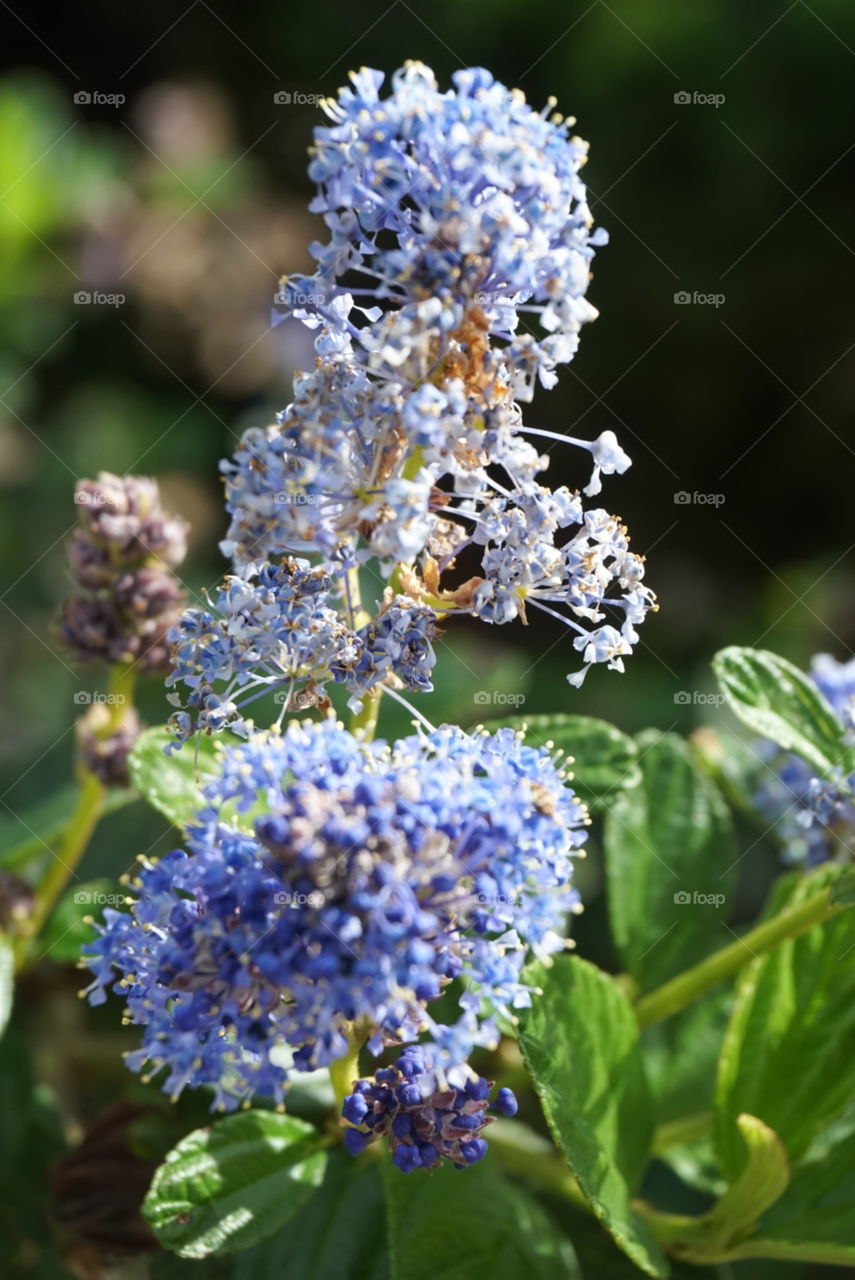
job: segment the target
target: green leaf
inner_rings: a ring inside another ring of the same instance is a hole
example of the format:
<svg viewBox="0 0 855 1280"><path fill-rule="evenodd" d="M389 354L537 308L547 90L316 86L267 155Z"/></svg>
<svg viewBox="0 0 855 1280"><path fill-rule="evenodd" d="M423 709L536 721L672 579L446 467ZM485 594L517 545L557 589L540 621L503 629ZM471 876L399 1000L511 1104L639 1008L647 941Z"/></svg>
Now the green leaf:
<svg viewBox="0 0 855 1280"><path fill-rule="evenodd" d="M301 1208L298 1231L288 1224L278 1233L239 1255L235 1262L231 1280L339 1280L350 1275L365 1280L388 1280L389 1271L384 1226L385 1211L380 1171L375 1161L355 1159L339 1149L330 1153L323 1181Z"/></svg>
<svg viewBox="0 0 855 1280"><path fill-rule="evenodd" d="M12 1009L14 987L15 953L11 939L5 935L0 935L0 1037L2 1037L10 1018Z"/></svg>
<svg viewBox="0 0 855 1280"><path fill-rule="evenodd" d="M774 653L733 646L720 651L714 659L713 666L727 700L738 717L760 736L770 739L783 749L799 754L821 774L828 774L837 766L848 761L852 753L846 744L844 727L820 692L800 670Z"/></svg>
<svg viewBox="0 0 855 1280"><path fill-rule="evenodd" d="M142 1209L161 1244L183 1256L196 1259L249 1247L278 1229L301 1208L322 1181L327 1159L322 1136L313 1127L290 1116L264 1111L250 1111L229 1117L212 1126L189 1134L173 1149L156 1172Z"/></svg>
<svg viewBox="0 0 855 1280"><path fill-rule="evenodd" d="M814 1135L834 1118L855 1095L855 912L843 911L755 961L743 972L720 1060L716 1094L715 1139L720 1163L730 1182L740 1174L744 1156L736 1119L744 1111L756 1116L778 1133L793 1161L797 1160L806 1150ZM788 897L779 889L774 894L777 906L795 907L838 878L839 868L829 867L807 877L787 881Z"/></svg>
<svg viewBox="0 0 855 1280"><path fill-rule="evenodd" d="M592 965L576 957L561 956L550 968L536 971L535 978L543 992L521 1019L521 1046L551 1130L594 1211L624 1252L648 1275L667 1276L668 1264L651 1232L629 1203L647 1164L653 1132L654 1108L642 1061L637 1022L628 998L612 979Z"/></svg>
<svg viewBox="0 0 855 1280"><path fill-rule="evenodd" d="M572 786L593 812L603 810L621 790L638 785L641 776L637 764L638 750L632 739L607 722L596 718L578 715L536 715L527 717L516 716L488 722L487 727L492 731L503 726L525 731L525 741L530 745L539 747L551 744L573 758L572 773Z"/></svg>
<svg viewBox="0 0 855 1280"><path fill-rule="evenodd" d="M610 922L621 961L646 992L709 954L730 938L723 926L736 877L738 856L731 815L720 793L683 740L675 735L650 731L639 736L642 784L616 796L607 814L604 841Z"/></svg>
<svg viewBox="0 0 855 1280"><path fill-rule="evenodd" d="M790 1187L761 1218L751 1244L762 1255L764 1241L778 1246L782 1242L809 1252L812 1260L855 1264L855 1143L851 1135L836 1147L817 1158L806 1160L796 1167Z"/></svg>
<svg viewBox="0 0 855 1280"><path fill-rule="evenodd" d="M561 1236L539 1204L519 1187L511 1187L489 1159L461 1172L446 1164L428 1177L402 1174L388 1159L383 1166L392 1280L519 1280L522 1275L528 1280L574 1280L580 1275L571 1244Z"/></svg>
<svg viewBox="0 0 855 1280"><path fill-rule="evenodd" d="M223 745L240 741L232 735L212 736L200 735L169 756L164 753L164 747L176 740L166 728L158 727L145 730L137 740L129 758L129 772L134 785L147 801L177 827L184 827L193 814L204 806L202 788L217 776L219 755Z"/></svg>
<svg viewBox="0 0 855 1280"><path fill-rule="evenodd" d="M694 1003L671 1018L645 1028L642 1037L646 1070L655 1101L657 1125L668 1124L712 1108L715 1089L716 1069L733 999L729 988L722 987L707 993Z"/></svg>

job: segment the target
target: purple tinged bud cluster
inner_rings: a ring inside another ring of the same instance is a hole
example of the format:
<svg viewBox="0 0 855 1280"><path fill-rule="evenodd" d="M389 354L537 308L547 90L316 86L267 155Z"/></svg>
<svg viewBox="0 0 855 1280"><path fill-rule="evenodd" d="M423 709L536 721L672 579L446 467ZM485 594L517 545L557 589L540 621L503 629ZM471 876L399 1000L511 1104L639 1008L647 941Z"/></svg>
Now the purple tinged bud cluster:
<svg viewBox="0 0 855 1280"><path fill-rule="evenodd" d="M65 602L59 625L61 638L76 660L132 665L145 674L165 674L170 669L167 633L177 618L185 595L171 570L182 561L186 553L187 522L163 512L156 482L140 476L119 477L103 471L95 481L81 480L74 490L80 525L67 542L70 571L78 589Z"/></svg>
<svg viewBox="0 0 855 1280"><path fill-rule="evenodd" d="M404 1172L438 1168L444 1159L460 1170L484 1158L488 1145L481 1134L492 1119L487 1113L490 1108L505 1116L516 1115L517 1101L509 1088L500 1088L493 1103L488 1100L495 1084L471 1073L459 1086L438 1084L435 1073L426 1068L424 1058L418 1048L409 1047L400 1056L396 1064L376 1071L373 1079L354 1081L354 1092L345 1098L341 1115L351 1125L345 1132L344 1142L351 1154L358 1155L371 1143L382 1137L388 1137L393 1163Z"/></svg>

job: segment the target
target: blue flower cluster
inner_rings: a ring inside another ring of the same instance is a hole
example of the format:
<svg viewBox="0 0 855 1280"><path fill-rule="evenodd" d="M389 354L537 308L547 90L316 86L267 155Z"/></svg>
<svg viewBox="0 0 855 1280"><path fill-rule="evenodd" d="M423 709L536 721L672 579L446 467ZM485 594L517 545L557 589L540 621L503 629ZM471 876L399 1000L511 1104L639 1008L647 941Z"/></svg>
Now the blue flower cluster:
<svg viewBox="0 0 855 1280"><path fill-rule="evenodd" d="M573 857L585 840L586 813L547 750L528 747L511 730L471 735L451 726L388 744L365 744L329 720L322 723L292 722L284 733L255 734L244 744L223 749L221 774L205 788L206 806L188 831L188 848L142 864L130 913L107 910L103 928L86 955L95 976L89 999L99 1003L110 985L126 998L129 1020L144 1027L142 1048L127 1059L131 1068L167 1069L165 1088L174 1096L186 1085L212 1085L217 1105L230 1109L254 1092L281 1100L288 1073L326 1066L346 1054L351 1029L358 1028L372 1053L421 1039L420 1060L441 1089L466 1088L471 1049L498 1044L498 1020L512 1018L532 997L521 971L529 953L544 958L562 948L566 914L578 905L571 882ZM456 978L457 1015L438 1020L431 1007Z"/></svg>
<svg viewBox="0 0 855 1280"><path fill-rule="evenodd" d="M358 1155L380 1137L388 1137L393 1163L404 1172L437 1168L445 1159L461 1170L483 1158L487 1150L487 1142L479 1135L493 1119L486 1114L489 1106L506 1116L515 1115L519 1107L513 1092L507 1088L499 1089L494 1104L487 1101L494 1084L472 1073L461 1087L438 1087L434 1074L426 1070L423 1056L418 1049L410 1047L401 1054L395 1066L378 1070L373 1079L354 1081L354 1092L345 1098L341 1116L352 1126L346 1130L344 1140L351 1154Z"/></svg>
<svg viewBox="0 0 855 1280"><path fill-rule="evenodd" d="M312 245L316 273L283 279L276 297L276 319L295 318L315 330L316 366L295 379L293 400L270 426L247 429L233 458L222 463L230 525L222 546L242 584L222 591L270 595L269 564L282 558L303 557L329 575L324 608L342 612L341 630L356 631L366 622L351 596L359 568L370 561L390 587L371 610L403 609L413 650L427 655L438 621L462 613L502 625L538 610L567 624L582 667L567 678L576 685L596 662L618 670L638 639L637 628L655 602L621 521L584 501L600 493L602 476L625 472L631 461L608 429L592 442L524 426L520 401L532 399L534 384L554 385L557 366L573 358L582 325L597 314L585 298L595 248L606 236L594 230L580 171L588 149L551 107L539 113L481 69L457 72L445 93L424 65L410 62L393 76L391 94L381 99L382 74L363 69L326 109L333 123L316 129L309 170L318 192L311 209L323 216L329 239ZM175 684L190 691L175 724L180 733L234 721L232 681L269 686L281 677L261 660L252 667L254 633L247 636L247 655L200 672L198 635L223 629L205 611L192 610L176 633ZM327 660L336 645L336 622L325 612L316 632L292 636L281 671L282 684L312 705L323 699L324 682L343 679ZM592 464L583 492L542 482L556 443L583 448ZM412 668L409 643L401 654L379 662L383 680L428 690L427 662ZM373 688L376 665L359 660L344 681L355 700ZM240 629L229 638L232 653L242 642ZM387 619L379 631L401 630ZM463 562L473 570L461 583Z"/></svg>
<svg viewBox="0 0 855 1280"><path fill-rule="evenodd" d="M254 726L242 709L264 694L274 692L282 705L280 717L315 706L327 711L330 705L323 691L323 682L332 678L358 695L371 689L393 672L408 690L428 690L435 658L431 643L436 631L433 613L405 597L390 598L375 618L356 630L348 627L342 613L328 604L333 582L324 567L308 568L291 559L262 566L252 581L236 576L228 576L210 609L186 609L173 632L173 670L166 684L173 686L180 680L189 690L183 700L173 693L169 698L184 708L171 719L178 745L196 732L229 729L245 737Z"/></svg>
<svg viewBox="0 0 855 1280"><path fill-rule="evenodd" d="M817 777L810 765L797 755L783 752L765 740L758 750L767 769L755 799L758 808L772 824L788 860L793 863L804 862L812 866L834 858L850 859L855 851L855 774L845 778L841 770L832 780ZM855 657L841 663L826 653L813 657L808 675L843 723L851 742L855 745Z"/></svg>

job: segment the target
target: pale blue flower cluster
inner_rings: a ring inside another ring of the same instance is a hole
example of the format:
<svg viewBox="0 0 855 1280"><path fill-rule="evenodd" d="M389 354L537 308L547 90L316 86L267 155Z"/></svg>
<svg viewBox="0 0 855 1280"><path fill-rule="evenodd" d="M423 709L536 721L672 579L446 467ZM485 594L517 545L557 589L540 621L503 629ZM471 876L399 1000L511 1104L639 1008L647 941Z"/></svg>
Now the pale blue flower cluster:
<svg viewBox="0 0 855 1280"><path fill-rule="evenodd" d="M631 462L610 430L591 442L525 426L519 401L531 399L534 383L554 385L557 365L573 358L581 326L597 314L585 298L594 250L606 237L594 231L580 172L588 148L551 109L536 112L482 69L457 72L450 90L441 93L430 69L412 62L393 75L391 94L381 98L382 74L363 69L326 109L332 124L316 129L309 170L319 189L311 209L323 215L329 239L311 246L318 265L314 275L286 277L277 292L276 318L294 317L316 331L316 367L295 379L293 400L269 427L248 429L234 457L222 464L231 524L222 548L248 583L279 557L304 557L330 574L349 631L357 628L346 585L368 561L391 586L378 609L410 606L409 633L419 629L417 648L427 651L436 622L461 613L502 625L538 609L569 626L582 666L567 678L576 685L596 662L621 671L654 598L620 520L584 502L601 491L601 476L624 472ZM542 483L550 458L538 446L547 441L582 447L593 464L583 493ZM307 637L312 659L290 664L287 680L309 684L308 702L323 691L322 646ZM176 679L195 690L198 676L179 643ZM356 700L368 689L357 665L346 682ZM393 658L388 672L412 688L430 685L410 682ZM462 556L475 572L461 583L458 568ZM191 613L190 634L205 624Z"/></svg>

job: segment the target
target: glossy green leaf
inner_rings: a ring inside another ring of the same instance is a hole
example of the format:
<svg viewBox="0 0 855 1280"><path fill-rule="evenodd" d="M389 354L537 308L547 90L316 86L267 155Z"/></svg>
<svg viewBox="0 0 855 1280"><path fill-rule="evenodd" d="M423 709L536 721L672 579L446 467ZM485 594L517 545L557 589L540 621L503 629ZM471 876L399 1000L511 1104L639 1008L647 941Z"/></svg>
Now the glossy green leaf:
<svg viewBox="0 0 855 1280"><path fill-rule="evenodd" d="M341 1280L349 1275L363 1280L388 1280L389 1273L385 1229L385 1207L379 1166L374 1162L355 1158L341 1150L331 1152L322 1182L300 1210L298 1231L293 1223L236 1257L231 1280Z"/></svg>
<svg viewBox="0 0 855 1280"><path fill-rule="evenodd" d="M779 1249L782 1243L790 1246L792 1256L798 1257L799 1253L814 1260L831 1263L855 1265L855 1139L851 1134L837 1146L815 1158L805 1160L795 1168L790 1186L760 1220L755 1237L751 1238L751 1247L762 1257L765 1242L769 1253Z"/></svg>
<svg viewBox="0 0 855 1280"><path fill-rule="evenodd" d="M163 748L174 741L174 737L166 728L150 728L140 735L129 757L129 771L134 785L147 801L177 827L183 827L197 810L203 807L202 788L218 774L218 755L226 743L240 741L229 734L217 738L201 735L168 756Z"/></svg>
<svg viewBox="0 0 855 1280"><path fill-rule="evenodd" d="M516 716L488 722L487 727L492 731L500 727L525 730L525 742L538 747L550 744L573 759L571 784L592 811L602 810L625 788L636 786L640 780L635 741L607 722L593 717L577 715L536 715L532 716Z"/></svg>
<svg viewBox="0 0 855 1280"><path fill-rule="evenodd" d="M604 841L610 919L613 937L622 961L644 991L663 982L731 940L722 920L727 918L737 871L738 852L730 813L720 793L685 742L675 735L650 731L638 736L642 785L616 796L607 814Z"/></svg>
<svg viewBox="0 0 855 1280"><path fill-rule="evenodd" d="M760 736L770 739L783 749L799 754L820 773L826 774L850 759L851 749L846 745L844 727L815 685L796 667L774 653L732 646L719 652L714 659L713 666L727 700L738 717Z"/></svg>
<svg viewBox="0 0 855 1280"><path fill-rule="evenodd" d="M731 1182L739 1175L744 1157L737 1129L737 1116L744 1111L756 1116L778 1133L792 1160L797 1160L806 1150L814 1135L840 1113L855 1094L855 912L846 910L751 963L740 981L720 1060L716 1093L715 1137L720 1164ZM777 906L796 906L827 884L833 884L841 871L830 867L808 877L785 882L790 894L776 893Z"/></svg>
<svg viewBox="0 0 855 1280"><path fill-rule="evenodd" d="M612 979L592 965L576 957L560 956L550 968L536 970L534 977L543 992L521 1019L521 1046L551 1130L594 1211L622 1249L647 1275L667 1276L668 1263L645 1223L630 1205L649 1157L654 1121L654 1107L643 1065L637 1022L628 998Z"/></svg>
<svg viewBox="0 0 855 1280"><path fill-rule="evenodd" d="M429 1176L405 1175L387 1160L383 1166L387 1212L391 1280L521 1280L573 1280L580 1275L570 1242L558 1232L543 1208L521 1188L506 1182L490 1158L461 1172L446 1164Z"/></svg>
<svg viewBox="0 0 855 1280"><path fill-rule="evenodd" d="M276 1231L304 1205L323 1179L327 1158L321 1135L313 1127L290 1116L264 1111L249 1111L228 1117L213 1126L190 1133L173 1149L156 1172L142 1210L162 1245L186 1258L197 1258L247 1248Z"/></svg>

